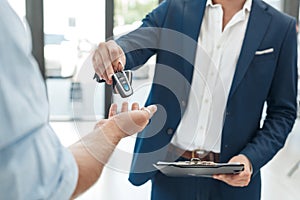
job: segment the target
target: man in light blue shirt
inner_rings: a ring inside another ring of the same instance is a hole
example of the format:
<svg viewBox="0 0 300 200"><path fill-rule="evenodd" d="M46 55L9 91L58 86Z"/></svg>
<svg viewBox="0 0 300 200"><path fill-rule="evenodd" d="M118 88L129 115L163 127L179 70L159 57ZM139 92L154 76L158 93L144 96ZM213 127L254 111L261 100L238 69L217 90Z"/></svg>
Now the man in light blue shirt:
<svg viewBox="0 0 300 200"><path fill-rule="evenodd" d="M111 106L110 119L100 121L94 130L80 141L67 149L62 146L48 122L49 111L45 87L43 80L36 62L31 54L31 41L29 31L24 28L23 24L5 0L0 0L0 116L0 199L69 199L77 196L94 184L100 175L103 167L115 147L121 138L134 133L144 128L148 122L148 120L156 110L155 106L140 110L137 104L133 105L131 112L126 112L116 115L116 105Z"/></svg>

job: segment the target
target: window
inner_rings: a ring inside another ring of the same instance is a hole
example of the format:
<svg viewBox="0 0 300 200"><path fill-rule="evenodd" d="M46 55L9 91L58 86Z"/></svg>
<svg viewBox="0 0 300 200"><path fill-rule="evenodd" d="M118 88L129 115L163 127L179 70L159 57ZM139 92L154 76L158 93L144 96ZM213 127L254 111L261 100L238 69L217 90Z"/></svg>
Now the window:
<svg viewBox="0 0 300 200"><path fill-rule="evenodd" d="M48 94L50 106L50 120L71 120L75 119L80 120L95 120L95 115L101 118L104 116L104 85L96 85L92 75L93 71L92 63L87 59L94 47L100 42L105 40L105 1L97 0L80 0L76 1L68 0L44 0L44 53L45 63L46 81L48 89Z"/></svg>
<svg viewBox="0 0 300 200"><path fill-rule="evenodd" d="M133 30L137 28L142 24L141 20L158 5L159 1L157 0L114 0L114 28L113 30L114 36L120 36ZM151 79L154 72L154 64L155 56L153 56L144 66L137 70L133 72L133 85L137 84L138 85L145 83L145 81L150 81L146 79ZM145 80L142 83L141 80ZM147 94L144 96L147 97Z"/></svg>
<svg viewBox="0 0 300 200"><path fill-rule="evenodd" d="M114 35L120 35L120 34L128 32L136 28L141 24L141 20L145 17L145 15L151 11L157 6L158 2L158 0L124 0L115 0L115 7L114 24L115 26L113 32L114 30Z"/></svg>

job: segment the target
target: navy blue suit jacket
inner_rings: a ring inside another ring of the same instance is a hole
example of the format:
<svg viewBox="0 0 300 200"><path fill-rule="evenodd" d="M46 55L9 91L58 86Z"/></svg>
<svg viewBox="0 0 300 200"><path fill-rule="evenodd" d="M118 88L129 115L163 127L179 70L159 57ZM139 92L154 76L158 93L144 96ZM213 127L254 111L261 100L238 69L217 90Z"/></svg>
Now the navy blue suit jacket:
<svg viewBox="0 0 300 200"><path fill-rule="evenodd" d="M253 0L250 16L246 32L227 103L221 145L221 162L226 162L235 155L242 154L246 155L252 163L253 169L252 179L248 187L242 188L236 188L220 183L226 198L239 199L241 195L247 199L256 199L260 193L260 168L270 160L283 146L287 137L293 126L296 116L297 105L296 101L297 91L297 54L296 23L294 19L279 12L260 0ZM152 88L146 104L158 104L158 110L145 130L138 134L134 151L131 173L129 179L134 185L140 185L151 179L156 172L152 164L164 159L167 147L184 113L189 94L190 85L193 75L193 64L202 20L207 0L167 0L162 3L144 19L140 28L118 39L117 42L126 53L126 69L132 69L137 68L147 61L152 55L157 54L157 63ZM263 126L259 126L265 102L267 106L266 117L263 122ZM255 55L256 51L264 50L273 48L273 52L261 55Z"/></svg>

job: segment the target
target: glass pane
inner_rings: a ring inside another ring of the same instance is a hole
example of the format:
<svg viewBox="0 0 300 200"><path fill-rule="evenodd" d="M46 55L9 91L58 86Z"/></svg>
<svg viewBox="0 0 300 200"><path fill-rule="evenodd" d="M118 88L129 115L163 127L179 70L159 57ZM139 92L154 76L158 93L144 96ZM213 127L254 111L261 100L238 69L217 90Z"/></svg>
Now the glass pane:
<svg viewBox="0 0 300 200"><path fill-rule="evenodd" d="M44 0L44 21L45 43L45 53L46 75L53 77L67 77L71 76L76 72L78 64L85 54L90 51L92 47L96 45L100 41L104 40L105 32L104 28L105 26L105 1L93 0L85 0L87 1L80 0L76 1L66 0Z"/></svg>
<svg viewBox="0 0 300 200"><path fill-rule="evenodd" d="M114 31L114 35L119 35L126 32L133 30L133 29L138 27L141 23L141 21L145 16L148 13L156 7L158 3L158 0L115 0L115 5L114 26L115 24Z"/></svg>
<svg viewBox="0 0 300 200"><path fill-rule="evenodd" d="M158 5L159 0L114 0L114 27L113 32L115 36L120 36L129 32L137 28L141 25L141 20ZM131 99L143 105L149 92L154 72L155 60L155 56L152 56L146 64L137 70L133 71L133 81L132 86L133 84L134 93ZM113 101L118 103L123 100L118 95L113 95ZM147 87L141 87L145 85Z"/></svg>
<svg viewBox="0 0 300 200"><path fill-rule="evenodd" d="M70 120L74 119L83 120L94 120L95 116L104 117L104 85L97 85L93 78L94 71L91 63L88 57L95 46L100 42L105 40L105 1L99 0L44 0L44 43L45 63L49 101L50 103L50 120Z"/></svg>

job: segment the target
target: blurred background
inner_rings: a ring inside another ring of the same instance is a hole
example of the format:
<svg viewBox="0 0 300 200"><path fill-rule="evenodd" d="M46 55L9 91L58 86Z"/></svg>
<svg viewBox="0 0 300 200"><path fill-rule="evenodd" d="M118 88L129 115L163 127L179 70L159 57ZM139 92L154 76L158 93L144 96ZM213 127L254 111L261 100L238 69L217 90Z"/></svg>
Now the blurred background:
<svg viewBox="0 0 300 200"><path fill-rule="evenodd" d="M50 109L50 120L52 125L63 145L67 146L73 143L92 129L96 121L105 117L109 106L113 102L120 104L123 100L117 95L112 95L110 87L103 84L97 84L93 79L93 71L90 58L90 54L99 43L122 35L138 27L144 16L159 4L160 0L45 0L9 0L12 6L23 21L27 21L31 29L33 38L33 53L38 62L47 87ZM300 183L300 126L298 118L294 128L290 135L284 148L277 154L273 160L262 169L262 200L293 200L300 199L299 187ZM100 199L115 200L119 199L146 200L150 199L151 182L139 187L132 186L127 180L135 139L135 135L122 140L117 149L126 156L122 159L115 153L105 168L101 178L89 191L77 199ZM150 88L153 75L155 57L153 57L141 69L134 71L133 78L134 95L125 100L138 102L142 105L145 101ZM299 20L299 0L264 0L279 10L293 16Z"/></svg>

